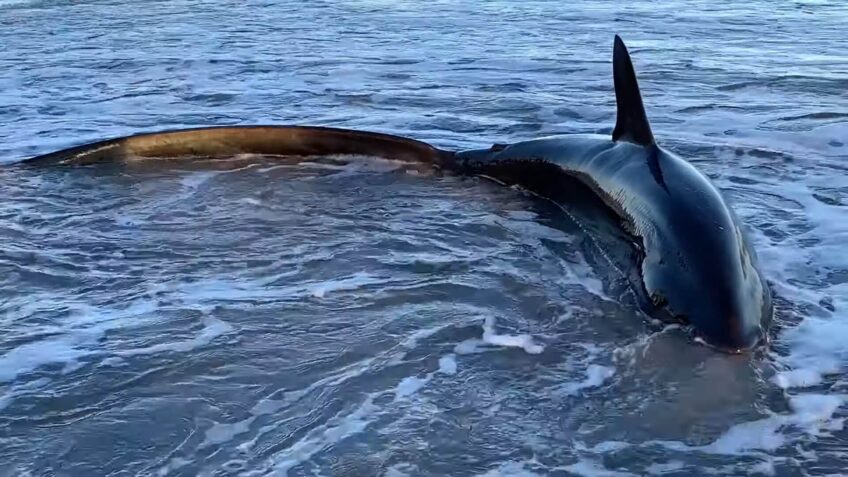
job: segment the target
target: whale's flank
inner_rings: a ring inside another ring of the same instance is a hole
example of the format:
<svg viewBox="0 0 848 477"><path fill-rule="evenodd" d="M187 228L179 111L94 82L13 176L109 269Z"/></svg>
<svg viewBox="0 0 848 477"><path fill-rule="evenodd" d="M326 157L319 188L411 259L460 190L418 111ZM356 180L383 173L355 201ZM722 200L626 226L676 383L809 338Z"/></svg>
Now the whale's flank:
<svg viewBox="0 0 848 477"><path fill-rule="evenodd" d="M127 160L135 158L160 158L171 159L195 157L225 157L240 154L256 154L286 156L359 155L430 164L440 168L452 154L420 141L387 134L323 127L295 126L264 126L231 126L199 128L147 133L95 142L32 158L26 162L37 164L71 164L78 165Z"/></svg>

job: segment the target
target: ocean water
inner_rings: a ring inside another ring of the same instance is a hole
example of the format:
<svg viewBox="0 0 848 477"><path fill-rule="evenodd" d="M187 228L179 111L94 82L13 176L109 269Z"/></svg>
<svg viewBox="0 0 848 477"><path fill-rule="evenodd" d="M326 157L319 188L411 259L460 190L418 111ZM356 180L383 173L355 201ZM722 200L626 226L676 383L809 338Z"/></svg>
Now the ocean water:
<svg viewBox="0 0 848 477"><path fill-rule="evenodd" d="M843 475L848 464L848 255L848 3L840 1L549 1L110 1L0 1L0 383L0 475L574 476ZM695 163L724 191L751 235L778 305L769 348L751 355L729 356L693 344L674 326L657 330L622 293L620 279L577 225L518 190L367 158L288 165L257 156L207 163L150 163L82 168L33 169L15 165L26 157L89 141L137 132L217 124L302 124L338 126L401 134L454 150L562 133L610 133L615 117L610 62L613 34L620 33L631 50L655 135L664 146Z"/></svg>

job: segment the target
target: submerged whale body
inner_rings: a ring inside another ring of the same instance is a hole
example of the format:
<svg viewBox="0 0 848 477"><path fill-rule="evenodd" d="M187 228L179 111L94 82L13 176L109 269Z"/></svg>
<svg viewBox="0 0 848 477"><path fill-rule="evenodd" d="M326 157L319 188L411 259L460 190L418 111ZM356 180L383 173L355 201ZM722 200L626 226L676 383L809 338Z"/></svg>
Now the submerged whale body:
<svg viewBox="0 0 848 477"><path fill-rule="evenodd" d="M561 205L568 204L578 189L595 196L628 237L637 260L633 287L646 313L657 318L688 324L697 338L721 351L736 352L751 349L763 341L772 313L771 293L756 263L756 256L732 211L717 188L690 163L657 145L644 109L632 62L623 41L615 36L613 67L618 119L611 137L592 135L566 135L454 153L412 139L377 133L332 128L293 126L245 126L200 128L134 135L70 148L30 159L33 164L86 164L148 158L218 157L249 153L297 158L321 155L365 155L425 164L462 174L484 176L508 185L518 185L536 195Z"/></svg>

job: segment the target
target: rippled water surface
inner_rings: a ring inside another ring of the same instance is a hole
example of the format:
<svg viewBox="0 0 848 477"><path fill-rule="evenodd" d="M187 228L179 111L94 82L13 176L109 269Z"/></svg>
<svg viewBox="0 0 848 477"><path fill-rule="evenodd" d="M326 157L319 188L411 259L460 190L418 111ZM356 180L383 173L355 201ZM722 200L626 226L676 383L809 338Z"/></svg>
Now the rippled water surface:
<svg viewBox="0 0 848 477"><path fill-rule="evenodd" d="M848 379L848 177L848 4L840 1L616 2L218 1L65 2L0 0L0 189L0 475L242 475L427 476L840 475L848 465ZM656 330L622 291L621 278L586 234L559 211L519 192L479 179L454 177L367 158L332 158L294 165L255 156L214 163L141 163L73 169L28 168L13 164L24 158L83 142L142 131L214 124L318 124L403 134L455 150L566 132L610 132L615 116L610 62L613 33L620 33L631 48L655 134L665 146L692 161L726 193L749 230L778 301L770 349L752 356L726 356L689 343L680 329Z"/></svg>

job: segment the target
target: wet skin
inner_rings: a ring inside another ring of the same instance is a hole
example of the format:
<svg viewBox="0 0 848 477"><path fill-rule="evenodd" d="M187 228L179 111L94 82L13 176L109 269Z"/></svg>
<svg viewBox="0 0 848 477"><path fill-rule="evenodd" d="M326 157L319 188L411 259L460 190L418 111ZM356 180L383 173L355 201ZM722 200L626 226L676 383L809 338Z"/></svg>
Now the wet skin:
<svg viewBox="0 0 848 477"><path fill-rule="evenodd" d="M542 197L564 204L569 200L565 187L573 187L576 182L595 193L630 236L637 253L640 280L635 285L648 313L662 319L691 324L694 334L710 345L728 352L737 352L754 348L764 337L764 331L771 316L771 298L769 290L757 266L755 255L732 211L716 187L688 162L656 145L644 146L597 136L569 135L457 153L457 167L465 173L486 175L508 185L518 185Z"/></svg>

